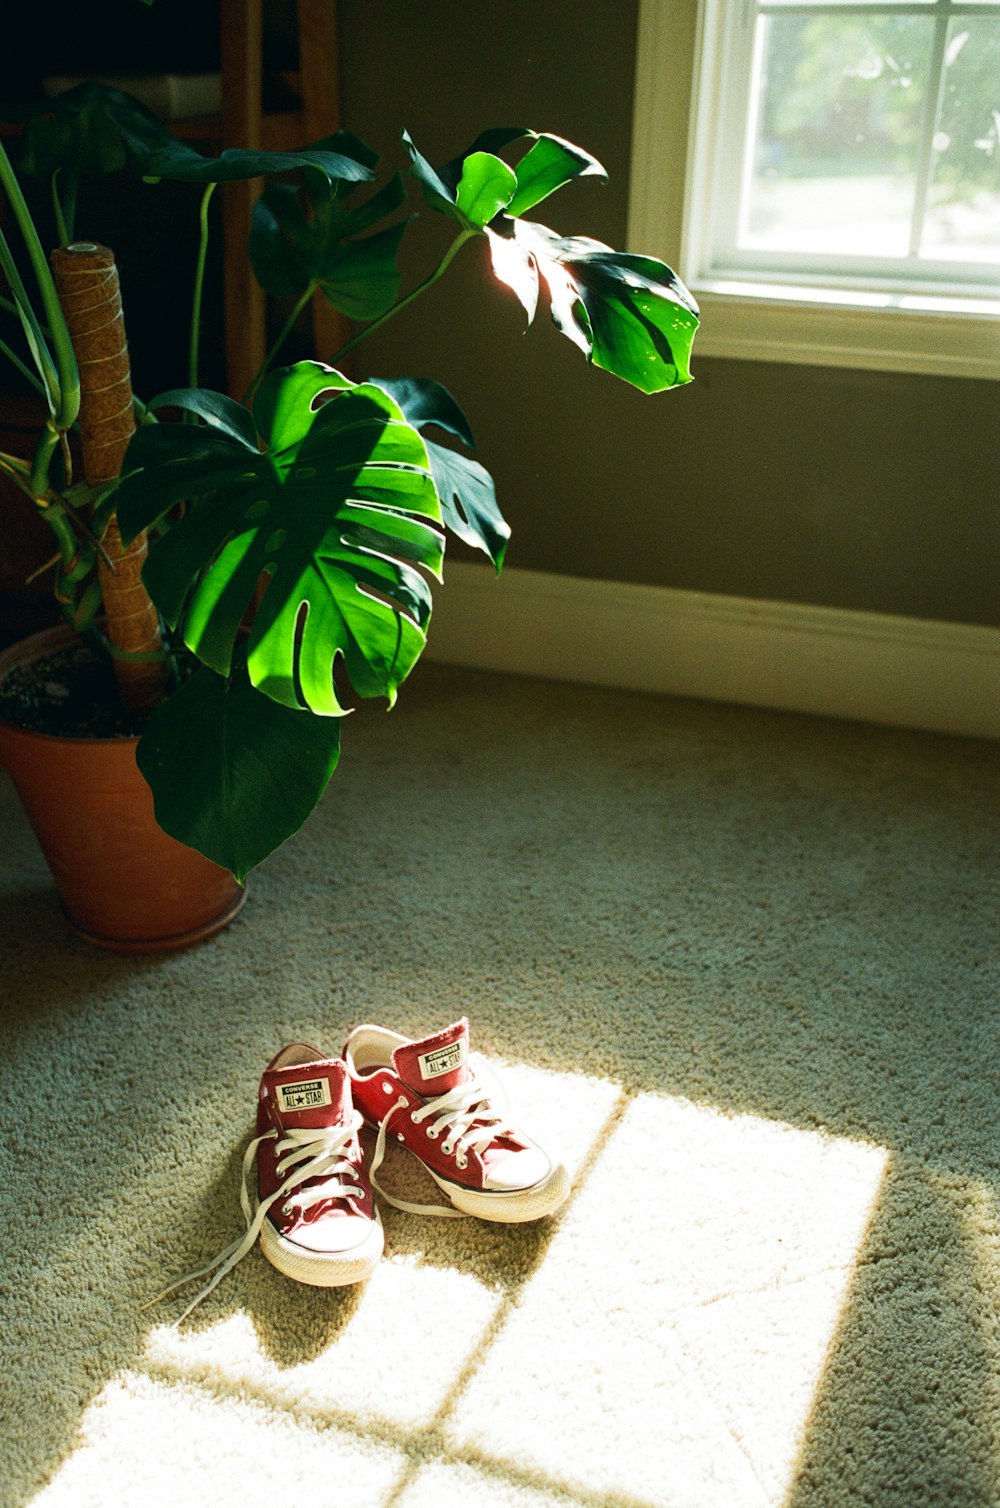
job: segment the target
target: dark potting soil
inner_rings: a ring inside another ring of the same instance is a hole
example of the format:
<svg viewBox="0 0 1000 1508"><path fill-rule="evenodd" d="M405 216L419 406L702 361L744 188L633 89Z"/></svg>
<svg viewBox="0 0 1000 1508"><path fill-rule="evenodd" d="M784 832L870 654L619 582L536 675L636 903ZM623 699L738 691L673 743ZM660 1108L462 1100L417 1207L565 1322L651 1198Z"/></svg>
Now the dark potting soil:
<svg viewBox="0 0 1000 1508"><path fill-rule="evenodd" d="M113 668L110 663L97 657L81 642L15 668L0 683L0 720L27 731L69 738L115 738L141 735L148 722L148 713L130 713L119 705Z"/></svg>

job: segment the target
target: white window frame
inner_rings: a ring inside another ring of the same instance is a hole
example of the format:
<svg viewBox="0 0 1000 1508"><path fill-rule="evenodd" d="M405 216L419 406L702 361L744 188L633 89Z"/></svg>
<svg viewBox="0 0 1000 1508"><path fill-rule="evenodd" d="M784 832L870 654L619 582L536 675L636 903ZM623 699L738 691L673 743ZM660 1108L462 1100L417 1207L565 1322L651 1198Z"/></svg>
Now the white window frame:
<svg viewBox="0 0 1000 1508"><path fill-rule="evenodd" d="M747 277L713 277L704 270L710 157L722 58L724 7L742 0L639 0L628 246L661 257L679 273L700 303L703 320L694 347L699 355L1000 380L1000 298L948 295L929 289L916 292L851 287L784 284Z"/></svg>

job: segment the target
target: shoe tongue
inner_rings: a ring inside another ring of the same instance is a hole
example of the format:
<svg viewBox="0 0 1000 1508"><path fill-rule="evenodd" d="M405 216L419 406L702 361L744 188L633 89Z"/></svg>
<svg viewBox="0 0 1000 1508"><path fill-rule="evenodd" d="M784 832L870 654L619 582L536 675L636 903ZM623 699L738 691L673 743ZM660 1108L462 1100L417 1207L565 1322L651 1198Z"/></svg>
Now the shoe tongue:
<svg viewBox="0 0 1000 1508"><path fill-rule="evenodd" d="M469 1077L468 1056L468 1021L463 1017L460 1021L429 1037L397 1048L393 1054L394 1068L405 1085L425 1098L434 1098L451 1090L466 1082Z"/></svg>
<svg viewBox="0 0 1000 1508"><path fill-rule="evenodd" d="M264 1077L265 1088L273 1099L281 1124L288 1128L320 1128L339 1124L347 1118L352 1108L349 1082L345 1065L342 1061L319 1060L309 1063L292 1065L267 1072Z"/></svg>

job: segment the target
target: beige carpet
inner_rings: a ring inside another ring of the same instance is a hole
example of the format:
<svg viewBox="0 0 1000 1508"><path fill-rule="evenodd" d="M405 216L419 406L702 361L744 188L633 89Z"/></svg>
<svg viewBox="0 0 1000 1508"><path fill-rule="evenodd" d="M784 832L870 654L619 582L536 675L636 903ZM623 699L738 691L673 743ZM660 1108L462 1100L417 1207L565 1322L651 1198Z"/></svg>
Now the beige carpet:
<svg viewBox="0 0 1000 1508"><path fill-rule="evenodd" d="M1000 1504L1000 1184L996 748L948 738L421 667L391 716L370 705L349 721L342 770L308 829L256 875L247 909L226 934L187 955L134 961L89 949L65 932L32 840L5 782L0 780L3 1169L0 1495L5 1508L293 1504L298 1508L838 1507ZM338 1050L350 1025L367 1018L420 1035L468 1012L475 1046L500 1061L526 1121L563 1148L576 1174L573 1199L555 1220L517 1229L386 1212L387 1257L363 1291L316 1292L292 1285L254 1253L178 1328L179 1298L144 1313L139 1301L238 1233L237 1168L262 1066L290 1038Z"/></svg>

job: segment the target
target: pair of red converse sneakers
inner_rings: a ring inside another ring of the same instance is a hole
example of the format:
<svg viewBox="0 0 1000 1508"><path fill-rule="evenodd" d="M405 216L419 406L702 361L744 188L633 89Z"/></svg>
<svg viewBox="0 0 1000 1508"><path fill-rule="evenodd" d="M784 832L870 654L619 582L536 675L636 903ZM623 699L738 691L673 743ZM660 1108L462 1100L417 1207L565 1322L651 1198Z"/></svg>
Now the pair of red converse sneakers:
<svg viewBox="0 0 1000 1508"><path fill-rule="evenodd" d="M210 1263L180 1279L157 1298L196 1278L212 1276L183 1314L188 1314L259 1239L264 1256L286 1276L323 1288L356 1283L370 1276L383 1252L383 1233L371 1186L393 1206L410 1212L511 1223L538 1219L555 1211L569 1195L569 1177L564 1167L515 1126L495 1103L483 1070L470 1064L468 1022L464 1019L418 1042L375 1025L360 1025L349 1035L342 1058L330 1059L305 1044L286 1045L265 1069L259 1088L256 1132L244 1157L241 1199L247 1230ZM386 1193L375 1180L390 1137L417 1157L449 1202L430 1205L409 1203ZM364 1122L378 1130L371 1168L366 1169L359 1133ZM246 1182L256 1158L259 1201L254 1211Z"/></svg>

